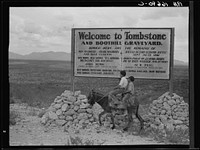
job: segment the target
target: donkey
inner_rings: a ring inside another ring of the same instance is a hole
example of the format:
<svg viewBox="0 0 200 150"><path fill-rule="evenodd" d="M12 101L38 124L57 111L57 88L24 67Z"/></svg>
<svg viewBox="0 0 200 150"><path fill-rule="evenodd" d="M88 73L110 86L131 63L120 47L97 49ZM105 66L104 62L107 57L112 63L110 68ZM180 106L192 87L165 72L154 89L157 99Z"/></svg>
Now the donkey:
<svg viewBox="0 0 200 150"><path fill-rule="evenodd" d="M103 96L105 95L102 94L97 92L96 93L93 89L89 94L87 98L88 98L88 103L93 106L96 102L97 103L102 107L104 111L99 114L99 124L102 125L101 119L102 115L104 115L106 113L110 114L112 123L114 125L110 128L114 129L115 128L114 117L112 113L113 108L114 109L116 110L118 108L114 108L109 105L109 100L108 95ZM138 104L128 107L127 106L128 120L128 125L122 130L127 131L133 121L132 114L134 113L140 122L140 129L139 133L143 128L144 124L144 120L142 118L138 113L139 103L136 103Z"/></svg>

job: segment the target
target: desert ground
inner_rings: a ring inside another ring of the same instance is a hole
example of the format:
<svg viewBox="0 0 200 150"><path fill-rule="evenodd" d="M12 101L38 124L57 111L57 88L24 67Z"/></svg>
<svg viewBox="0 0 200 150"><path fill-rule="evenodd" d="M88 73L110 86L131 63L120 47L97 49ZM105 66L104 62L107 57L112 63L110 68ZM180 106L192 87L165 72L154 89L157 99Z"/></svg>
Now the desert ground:
<svg viewBox="0 0 200 150"><path fill-rule="evenodd" d="M137 132L124 132L119 128L112 130L109 128L103 126L99 126L98 122L81 130L74 131L67 130L63 127L58 127L53 124L47 127L40 123L41 117L38 116L41 111L48 108L54 100L56 96L60 95L64 90L72 90L71 75L71 63L63 61L46 61L24 60L9 60L9 73L10 95L10 113L13 112L14 123L10 123L9 139L10 145L133 145L166 144L166 140L159 139L159 137L155 137L155 134L151 135L143 134L138 135ZM148 107L152 102L154 100L164 93L169 91L169 80L149 80L135 79L135 90L140 96L141 109L139 111L141 115L145 114ZM82 94L87 95L92 88L99 91L104 94L105 94L118 84L118 79L106 78L97 78L75 77L75 91L81 91ZM174 66L174 80L173 84L175 93L183 97L184 101L188 104L189 98L189 83L188 66ZM176 140L170 143L168 139L167 142L171 144L177 144ZM187 144L186 140L180 144Z"/></svg>

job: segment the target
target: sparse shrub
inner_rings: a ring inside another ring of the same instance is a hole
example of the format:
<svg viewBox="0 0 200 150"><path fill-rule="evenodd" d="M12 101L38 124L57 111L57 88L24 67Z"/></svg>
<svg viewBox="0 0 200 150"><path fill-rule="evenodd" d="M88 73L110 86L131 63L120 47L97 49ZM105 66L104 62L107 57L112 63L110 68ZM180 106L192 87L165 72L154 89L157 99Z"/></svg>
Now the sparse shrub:
<svg viewBox="0 0 200 150"><path fill-rule="evenodd" d="M38 117L40 118L44 117L43 116L46 112L44 108L38 113Z"/></svg>
<svg viewBox="0 0 200 150"><path fill-rule="evenodd" d="M180 144L180 143L185 144L189 144L189 129L185 130L179 129L172 132L173 131L167 131L166 142Z"/></svg>
<svg viewBox="0 0 200 150"><path fill-rule="evenodd" d="M87 139L85 142L79 137L78 136L74 137L72 137L70 136L68 141L67 144L70 145L94 145L94 142Z"/></svg>
<svg viewBox="0 0 200 150"><path fill-rule="evenodd" d="M9 125L15 125L16 123L16 119L20 116L18 112L16 111L10 111L9 121Z"/></svg>
<svg viewBox="0 0 200 150"><path fill-rule="evenodd" d="M37 116L38 112L37 114L37 110L31 107L30 109L29 107L28 115L31 116Z"/></svg>
<svg viewBox="0 0 200 150"><path fill-rule="evenodd" d="M189 132L188 128L187 130L178 129L180 130L169 131L166 129L161 131L161 130L151 128L147 128L146 130L141 133L141 136L146 136L154 138L156 141L165 143L170 144L168 143L175 144L189 144Z"/></svg>

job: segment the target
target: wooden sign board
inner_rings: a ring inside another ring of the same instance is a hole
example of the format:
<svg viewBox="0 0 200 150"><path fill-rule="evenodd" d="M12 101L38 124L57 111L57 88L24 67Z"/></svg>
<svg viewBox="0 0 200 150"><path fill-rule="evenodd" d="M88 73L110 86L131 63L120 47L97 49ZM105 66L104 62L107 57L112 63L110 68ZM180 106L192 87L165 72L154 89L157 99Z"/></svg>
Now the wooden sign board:
<svg viewBox="0 0 200 150"><path fill-rule="evenodd" d="M90 77L113 77L119 78L119 70L124 70L127 72L127 76L134 76L135 78L154 79L170 79L170 63L173 53L173 40L174 32L173 28L72 28L72 55L73 75L79 77L79 76Z"/></svg>

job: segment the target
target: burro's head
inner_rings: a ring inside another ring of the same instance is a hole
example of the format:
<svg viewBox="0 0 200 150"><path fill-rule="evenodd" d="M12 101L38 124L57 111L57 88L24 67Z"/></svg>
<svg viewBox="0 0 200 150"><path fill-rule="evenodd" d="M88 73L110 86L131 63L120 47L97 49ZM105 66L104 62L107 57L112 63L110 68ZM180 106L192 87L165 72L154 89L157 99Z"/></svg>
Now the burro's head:
<svg viewBox="0 0 200 150"><path fill-rule="evenodd" d="M95 101L94 91L92 89L89 93L88 98L87 96L88 102L92 107L94 105Z"/></svg>

